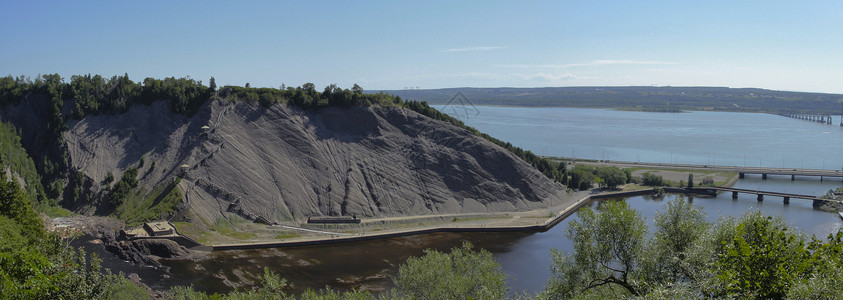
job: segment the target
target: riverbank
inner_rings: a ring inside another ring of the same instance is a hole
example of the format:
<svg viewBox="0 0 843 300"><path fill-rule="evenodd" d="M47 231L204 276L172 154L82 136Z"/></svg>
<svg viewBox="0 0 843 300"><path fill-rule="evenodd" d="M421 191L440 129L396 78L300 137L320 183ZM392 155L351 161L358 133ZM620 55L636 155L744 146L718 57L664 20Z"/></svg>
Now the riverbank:
<svg viewBox="0 0 843 300"><path fill-rule="evenodd" d="M268 240L254 240L232 243L210 244L212 251L241 249L279 248L343 243L442 232L511 232L516 231L533 232L546 230L574 212L593 197L587 190L581 192L571 192L571 199L543 209L520 212L478 214L452 214L366 219L359 224L312 224L268 225L268 227L287 232L292 230L301 232L300 236Z"/></svg>
<svg viewBox="0 0 843 300"><path fill-rule="evenodd" d="M364 219L358 224L310 224L288 223L272 225L240 224L241 230L227 229L231 238L213 237L204 232L202 236L193 237L205 243L213 251L244 249L296 247L354 242L444 232L537 232L546 231L573 213L583 205L596 198L635 196L654 193L652 188L635 184L628 184L619 190L603 191L595 189L586 191L570 192L569 200L554 204L544 209L519 212L447 214ZM633 176L640 177L644 172L662 176L674 186L679 186L679 182L687 178L689 173L694 174L697 186L706 178L711 179L715 185L730 186L738 179L737 172L713 170L708 166L643 164L605 161L573 160L565 160L570 164L588 164L619 167L633 169ZM180 232L191 232L182 228L190 224L175 223Z"/></svg>
<svg viewBox="0 0 843 300"><path fill-rule="evenodd" d="M603 191L599 190L577 191L570 191L567 200L550 205L546 208L519 212L446 214L363 219L360 224L303 224L292 222L270 225L258 224L241 220L232 220L227 224L218 224L212 230L198 231L189 222L174 222L178 232L187 237L197 240L206 246L198 248L188 246L194 250L207 251L264 248L279 248L344 243L443 232L535 232L546 231L573 213L583 205L596 198L633 196L652 193L652 188L635 184L627 184L621 190ZM637 177L644 173L656 174L674 183L686 178L689 173L694 174L695 178L713 178L717 185L730 186L738 179L737 173L733 172L710 170L708 166L688 166L645 164L603 161L573 160L562 158L555 158L560 160L564 159L570 165L583 164L616 166L628 169L630 165L635 166L632 173Z"/></svg>
<svg viewBox="0 0 843 300"><path fill-rule="evenodd" d="M617 161L601 160L593 160L559 157L546 157L557 162L566 162L570 168L579 164L593 166L608 166L617 167L623 169L630 169L633 176L639 177L646 173L660 176L666 180L669 186L680 187L680 183L687 180L688 174L692 174L694 178L694 185L697 186L703 185L706 180L711 181L710 185L719 186L732 186L739 178L739 172L738 167L724 166L695 165L691 164L672 164L650 163Z"/></svg>
<svg viewBox="0 0 843 300"><path fill-rule="evenodd" d="M365 220L360 226L335 224L315 226L311 224L307 229L320 232L324 236L313 236L301 237L279 241L234 243L228 244L210 245L212 251L294 247L309 246L355 242L415 235L436 233L485 232L542 232L550 229L585 205L596 199L635 196L652 194L653 190L648 188L626 191L618 191L604 192L588 191L578 192L582 197L575 201L564 203L545 210L537 210L526 212L490 214L457 214L433 216ZM392 229L370 230L372 224L392 226ZM558 212L548 214L543 217L540 215L554 210ZM411 223L419 220L426 217L425 222ZM400 227L400 224L407 224L408 220L410 225L406 227Z"/></svg>

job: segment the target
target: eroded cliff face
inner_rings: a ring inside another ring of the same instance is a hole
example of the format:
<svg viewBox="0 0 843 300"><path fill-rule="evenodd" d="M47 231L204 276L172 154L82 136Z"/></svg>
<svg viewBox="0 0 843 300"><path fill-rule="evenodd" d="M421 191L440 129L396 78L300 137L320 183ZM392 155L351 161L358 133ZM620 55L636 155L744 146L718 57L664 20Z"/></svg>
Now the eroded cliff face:
<svg viewBox="0 0 843 300"><path fill-rule="evenodd" d="M109 171L117 178L128 167L137 166L142 156L146 161L137 174L142 186L151 187L179 176L184 178L178 186L185 196L185 216L211 223L218 218L235 214L251 220L281 222L321 215L355 215L365 217L382 217L455 213L517 211L546 207L548 201L558 202L567 197L563 187L547 178L507 151L463 129L421 115L406 109L379 106L342 108L334 107L308 112L292 106L277 105L267 108L256 105L218 100L208 102L191 118L170 113L164 101L158 101L149 106L135 105L126 114L90 116L80 121L71 122L65 136L71 166L93 179L95 192Z"/></svg>

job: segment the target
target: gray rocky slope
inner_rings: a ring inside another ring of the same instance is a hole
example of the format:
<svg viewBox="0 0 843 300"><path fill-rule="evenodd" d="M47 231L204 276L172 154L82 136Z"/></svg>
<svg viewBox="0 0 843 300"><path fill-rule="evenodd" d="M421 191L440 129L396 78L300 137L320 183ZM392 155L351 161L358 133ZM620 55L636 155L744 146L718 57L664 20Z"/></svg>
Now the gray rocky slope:
<svg viewBox="0 0 843 300"><path fill-rule="evenodd" d="M185 196L183 208L190 219L200 218L207 223L237 215L255 221L271 222L300 221L310 216L331 215L355 215L363 217L385 217L461 213L519 211L546 207L550 201L557 203L568 197L563 186L552 181L506 150L468 131L405 109L390 107L331 107L312 112L281 104L267 108L257 105L216 100L208 101L192 118L171 113L165 101L158 101L149 106L135 105L125 114L89 116L82 120L70 122L65 138L71 166L93 179L95 192L109 171L118 179L126 168L137 165L143 156L146 162L139 172L140 185L149 187L168 182L178 175L183 178L178 186Z"/></svg>

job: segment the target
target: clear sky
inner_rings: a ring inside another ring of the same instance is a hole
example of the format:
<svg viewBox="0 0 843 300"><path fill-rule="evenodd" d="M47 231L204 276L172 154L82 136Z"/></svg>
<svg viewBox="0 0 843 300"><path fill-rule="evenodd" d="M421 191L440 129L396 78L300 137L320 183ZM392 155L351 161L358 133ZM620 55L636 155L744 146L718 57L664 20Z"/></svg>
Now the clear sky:
<svg viewBox="0 0 843 300"><path fill-rule="evenodd" d="M473 87L618 86L641 85L756 87L779 90L843 93L843 1L676 1L226 1L0 1L0 74L13 76L58 73L67 79L73 74L129 75L135 82L147 77L190 76L207 84L212 75L219 85L230 84L274 87L312 82L321 87L334 82L346 88L357 82L366 89Z"/></svg>

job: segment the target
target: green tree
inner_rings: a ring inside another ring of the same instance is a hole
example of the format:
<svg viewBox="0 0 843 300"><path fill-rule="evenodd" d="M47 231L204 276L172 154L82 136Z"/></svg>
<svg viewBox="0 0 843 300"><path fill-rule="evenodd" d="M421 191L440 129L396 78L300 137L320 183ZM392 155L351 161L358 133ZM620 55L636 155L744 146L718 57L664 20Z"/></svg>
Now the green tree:
<svg viewBox="0 0 843 300"><path fill-rule="evenodd" d="M843 233L839 232L833 235L829 235L826 243L813 237L807 248L813 252L811 261L814 263L814 272L808 276L802 276L793 282L788 293L787 299L843 299Z"/></svg>
<svg viewBox="0 0 843 300"><path fill-rule="evenodd" d="M588 207L581 208L576 215L580 218L570 222L566 234L573 243L574 253L566 254L557 250L552 250L552 274L545 295L552 298L569 298L585 292L598 293L620 289L630 295L639 296L643 289L639 280L641 275L639 269L645 244L646 226L641 215L622 201L602 202L597 213Z"/></svg>
<svg viewBox="0 0 843 300"><path fill-rule="evenodd" d="M426 250L424 256L411 258L403 265L399 266L399 273L394 279L395 291L398 295L412 299L502 299L508 290L505 286L506 275L502 273L499 266L487 250L473 251L470 244L466 242L460 247L453 248L449 254L433 250Z"/></svg>
<svg viewBox="0 0 843 300"><path fill-rule="evenodd" d="M577 164L570 172L569 186L577 188L581 190L587 190L591 188L593 183L594 183L595 177L593 169L587 166Z"/></svg>
<svg viewBox="0 0 843 300"><path fill-rule="evenodd" d="M352 88L352 92L356 94L363 94L364 92L363 88L357 84L355 83Z"/></svg>
<svg viewBox="0 0 843 300"><path fill-rule="evenodd" d="M656 284L668 284L676 282L691 282L697 279L698 269L703 264L698 261L699 256L693 247L698 244L705 236L710 226L705 220L705 214L702 209L685 200L684 197L678 197L664 204L664 210L657 213L655 219L655 231L647 246L643 267L646 281Z"/></svg>
<svg viewBox="0 0 843 300"><path fill-rule="evenodd" d="M16 180L7 178L5 170L0 170L0 215L5 216L20 226L22 234L31 239L40 238L44 234L43 229L43 225L40 219L33 209L32 204L26 193L19 185ZM0 161L0 166L4 165L1 159Z"/></svg>
<svg viewBox="0 0 843 300"><path fill-rule="evenodd" d="M688 183L687 187L689 188L693 188L694 186L694 178L693 173L689 173L688 176Z"/></svg>
<svg viewBox="0 0 843 300"><path fill-rule="evenodd" d="M663 177L648 172L642 174L642 182L644 185L651 186L664 186L665 184Z"/></svg>
<svg viewBox="0 0 843 300"><path fill-rule="evenodd" d="M217 87L216 83L215 82L215 78L212 76L209 81L209 88L211 91L215 91Z"/></svg>
<svg viewBox="0 0 843 300"><path fill-rule="evenodd" d="M635 180L632 174L632 170L628 168L625 168L621 170L624 172L627 181L624 183L635 183Z"/></svg>
<svg viewBox="0 0 843 300"><path fill-rule="evenodd" d="M803 238L791 229L779 218L766 217L757 212L747 213L739 219L723 218L714 226L705 222L705 216L700 209L680 197L667 203L664 210L656 214L654 235L645 241L646 229L640 216L623 204L601 205L598 213L586 208L577 213L581 220L569 223L568 234L574 244L574 252L570 255L553 250L552 276L543 295L549 298L612 298L636 296L659 299L711 297L715 298L798 299L836 299L843 294L843 233L832 235L824 242L814 238L806 245Z"/></svg>
<svg viewBox="0 0 843 300"><path fill-rule="evenodd" d="M621 185L625 184L627 181L627 177L624 171L617 167L601 167L596 169L596 174L599 178L603 179L603 185L607 188L614 189Z"/></svg>
<svg viewBox="0 0 843 300"><path fill-rule="evenodd" d="M0 292L3 299L115 299L112 292L120 285L120 299L142 299L149 298L145 291L132 284L121 275L115 276L101 269L99 259L94 255L89 256L82 250L74 250L56 235L45 231L43 225L28 201L23 190L13 181L8 181L4 172L0 172Z"/></svg>
<svg viewBox="0 0 843 300"><path fill-rule="evenodd" d="M754 297L767 299L771 298L780 299L785 297L791 284L802 275L811 270L810 252L804 246L804 242L798 235L791 233L782 220L763 216L758 211L744 216L737 225L735 235L725 243L716 265L719 272L718 278L722 281L727 292L742 295L750 295Z"/></svg>
<svg viewBox="0 0 843 300"><path fill-rule="evenodd" d="M121 177L121 178L114 186L110 192L109 197L110 203L116 207L123 203L125 199L129 194L138 184L137 177L138 172L137 168L132 167L126 170Z"/></svg>

